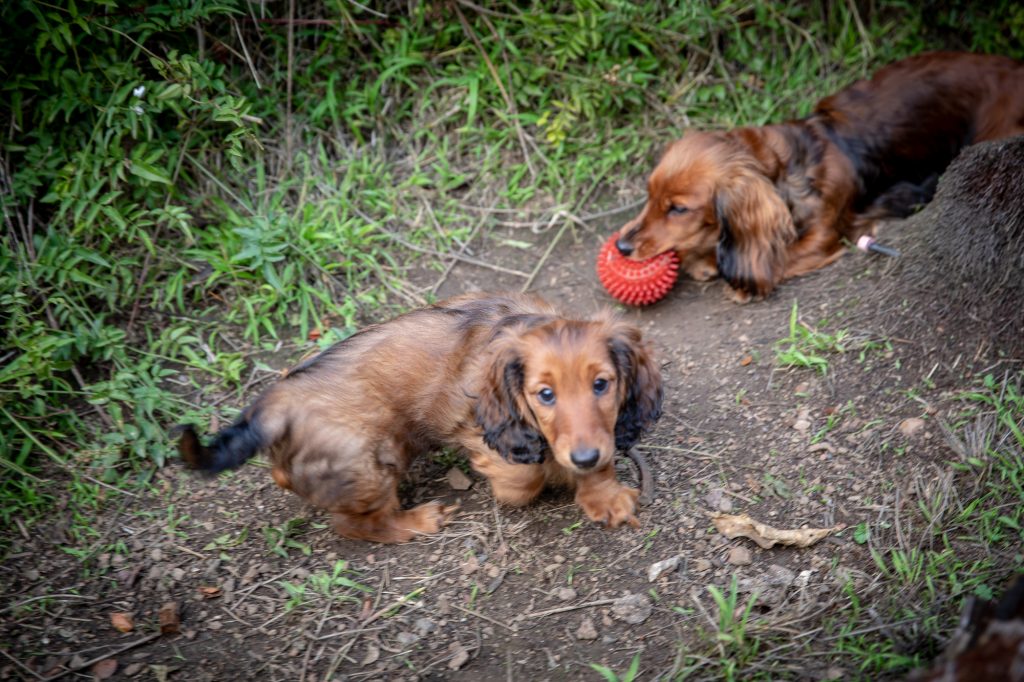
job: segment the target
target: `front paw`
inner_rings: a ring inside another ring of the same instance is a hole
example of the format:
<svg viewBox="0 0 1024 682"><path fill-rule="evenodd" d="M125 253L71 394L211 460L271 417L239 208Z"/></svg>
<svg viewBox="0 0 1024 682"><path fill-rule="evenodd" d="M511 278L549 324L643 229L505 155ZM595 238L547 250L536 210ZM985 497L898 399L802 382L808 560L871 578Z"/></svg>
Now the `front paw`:
<svg viewBox="0 0 1024 682"><path fill-rule="evenodd" d="M615 482L585 492L581 490L577 497L577 501L588 517L594 521L615 528L625 523L635 528L640 525L635 515L636 501L639 496L639 491Z"/></svg>

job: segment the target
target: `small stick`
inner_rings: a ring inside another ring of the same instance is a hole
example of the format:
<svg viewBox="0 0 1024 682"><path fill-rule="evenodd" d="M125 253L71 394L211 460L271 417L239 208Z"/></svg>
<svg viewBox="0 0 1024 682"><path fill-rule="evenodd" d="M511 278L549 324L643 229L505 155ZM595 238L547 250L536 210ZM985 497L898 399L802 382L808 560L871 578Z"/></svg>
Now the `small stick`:
<svg viewBox="0 0 1024 682"><path fill-rule="evenodd" d="M575 605L565 606L547 610L526 614L523 618L537 618L580 609L613 604L617 599L604 599Z"/></svg>
<svg viewBox="0 0 1024 682"><path fill-rule="evenodd" d="M0 649L0 653L5 656L21 669L29 673L39 680L46 680L44 677L15 658L4 649Z"/></svg>
<svg viewBox="0 0 1024 682"><path fill-rule="evenodd" d="M48 682L58 679L66 675L89 667L96 663L113 657L159 638L163 633L158 631L140 639L129 643L115 650L96 657L81 664L46 678L41 678Z"/></svg>
<svg viewBox="0 0 1024 682"><path fill-rule="evenodd" d="M646 460L640 452L635 448L631 448L624 453L628 458L632 460L637 467L640 475L641 493L637 501L642 505L647 506L653 502L655 494L655 489L653 477L649 466Z"/></svg>
<svg viewBox="0 0 1024 682"><path fill-rule="evenodd" d="M516 628L496 620L479 612L461 607L455 604L449 604L454 608L465 613L472 615L504 628L512 632L517 632Z"/></svg>

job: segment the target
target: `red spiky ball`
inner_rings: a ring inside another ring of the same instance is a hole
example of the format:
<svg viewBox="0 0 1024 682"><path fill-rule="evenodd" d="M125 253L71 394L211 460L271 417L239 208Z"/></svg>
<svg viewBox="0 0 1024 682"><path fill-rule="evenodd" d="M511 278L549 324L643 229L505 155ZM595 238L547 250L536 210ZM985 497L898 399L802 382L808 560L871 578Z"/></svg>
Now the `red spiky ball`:
<svg viewBox="0 0 1024 682"><path fill-rule="evenodd" d="M634 306L649 305L664 297L673 286L678 276L679 258L672 250L642 261L630 260L621 254L615 245L618 235L613 233L600 249L597 261L597 273L601 283L610 295L622 302Z"/></svg>

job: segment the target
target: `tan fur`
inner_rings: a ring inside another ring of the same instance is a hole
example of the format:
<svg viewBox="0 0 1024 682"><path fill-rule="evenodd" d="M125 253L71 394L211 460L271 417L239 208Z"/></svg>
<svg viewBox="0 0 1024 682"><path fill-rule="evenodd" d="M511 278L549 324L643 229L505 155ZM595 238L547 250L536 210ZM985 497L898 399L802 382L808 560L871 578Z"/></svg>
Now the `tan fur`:
<svg viewBox="0 0 1024 682"><path fill-rule="evenodd" d="M963 145L1024 133L1024 63L1004 57L942 52L915 56L895 63L819 102L810 117L785 123L719 132L691 132L669 146L648 180L648 201L639 215L620 229L618 242L621 252L639 261L670 250L678 253L683 270L699 281L721 275L734 290L737 301L769 293L780 281L816 270L836 260L858 236L874 233L878 218L906 215L931 197L935 180Z"/></svg>
<svg viewBox="0 0 1024 682"><path fill-rule="evenodd" d="M614 480L613 459L620 408L645 401L644 426L659 416L661 392L660 374L637 330L605 313L591 320L567 320L538 298L516 295L467 295L368 328L293 370L246 410L237 428L253 428L266 440L275 482L332 514L335 531L348 538L400 543L422 533L434 533L449 520L454 509L432 502L402 511L397 494L398 483L415 456L440 446L458 446L468 451L473 468L490 480L497 500L518 506L530 502L547 483L578 488L582 507L590 518L614 526L637 523L634 513L635 492ZM535 431L548 446L540 455L500 453L485 443L485 432L499 442ZM598 452L596 463L584 469L573 462L573 453ZM555 391L555 405L545 405L537 395L544 388ZM514 463L514 457L544 457L542 462ZM596 380L608 381L608 388L598 395Z"/></svg>

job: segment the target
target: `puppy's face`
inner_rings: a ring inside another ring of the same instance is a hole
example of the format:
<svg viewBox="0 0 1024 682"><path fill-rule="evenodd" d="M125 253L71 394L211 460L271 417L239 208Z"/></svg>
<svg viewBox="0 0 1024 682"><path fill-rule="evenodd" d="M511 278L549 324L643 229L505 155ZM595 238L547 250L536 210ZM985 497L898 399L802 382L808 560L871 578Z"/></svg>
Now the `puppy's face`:
<svg viewBox="0 0 1024 682"><path fill-rule="evenodd" d="M607 339L593 322L540 330L524 337L522 346L523 388L522 395L526 410L547 442L553 457L565 469L582 471L604 468L611 461L615 451L615 429L622 392L618 372L610 353Z"/></svg>
<svg viewBox="0 0 1024 682"><path fill-rule="evenodd" d="M563 467L581 474L608 466L616 451L631 447L646 428L659 418L662 393L660 373L637 329L606 316L592 321L575 321L552 318L532 326L508 329L493 343L484 373L484 381L476 409L476 420L483 430L483 441L510 462L536 465L550 455Z"/></svg>
<svg viewBox="0 0 1024 682"><path fill-rule="evenodd" d="M670 250L678 254L685 268L690 269L690 264L713 255L719 238L719 226L716 216L714 198L728 144L716 133L694 132L671 144L650 176L648 184L648 200L640 215L620 229L617 245L621 253L635 260L643 260Z"/></svg>

